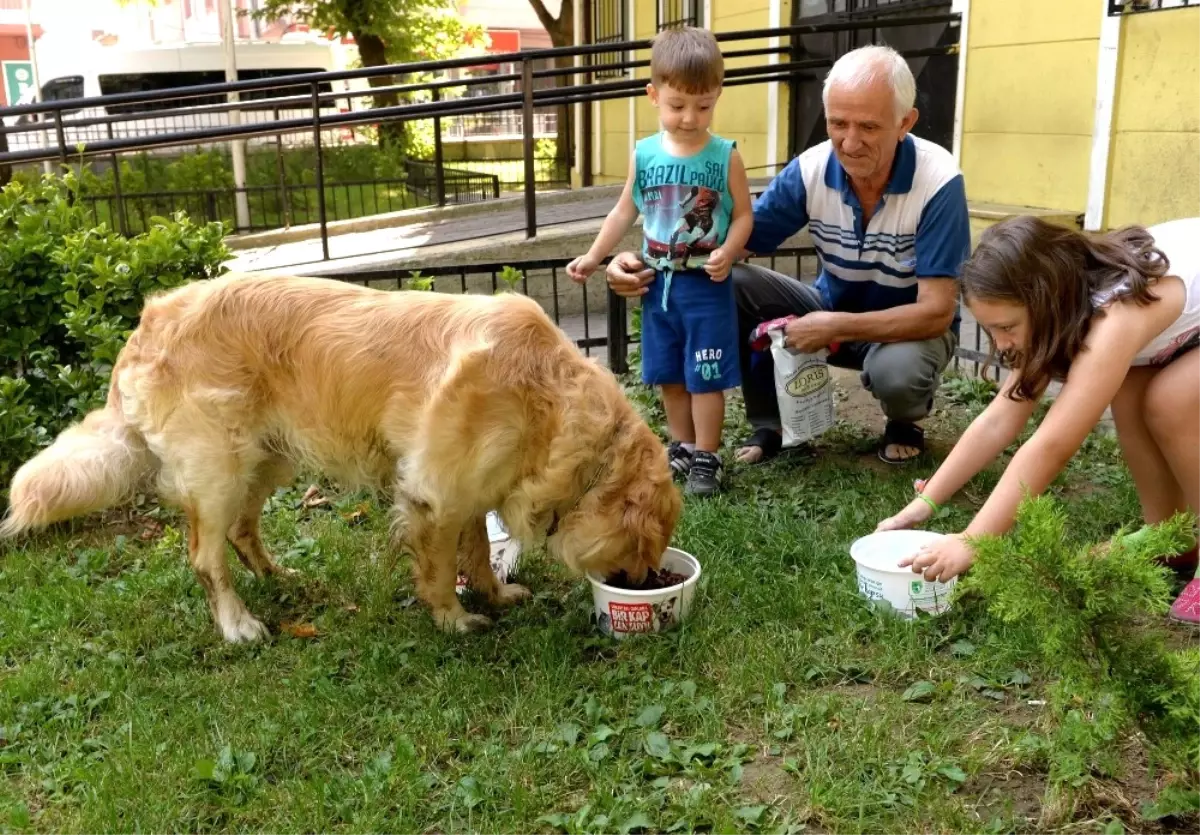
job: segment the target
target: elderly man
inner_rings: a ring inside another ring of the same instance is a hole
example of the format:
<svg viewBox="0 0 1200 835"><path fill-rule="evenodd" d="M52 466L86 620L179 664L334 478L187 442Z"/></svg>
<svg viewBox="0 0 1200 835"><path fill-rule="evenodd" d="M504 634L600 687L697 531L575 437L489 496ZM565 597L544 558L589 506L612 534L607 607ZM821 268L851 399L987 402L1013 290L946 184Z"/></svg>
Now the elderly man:
<svg viewBox="0 0 1200 835"><path fill-rule="evenodd" d="M757 353L748 345L754 328L765 321L791 316L784 327L787 345L806 353L837 345L830 363L860 370L862 382L880 403L888 421L878 454L887 463L903 463L924 451L924 433L918 422L928 415L941 375L958 345L957 275L970 250L969 222L963 180L950 152L909 133L917 120L914 78L905 60L889 47L869 45L846 54L831 68L822 89L829 140L805 151L774 178L754 206L754 228L747 251L767 255L807 224L821 262L815 285L744 263L733 269L741 335L742 386L747 416L755 431L737 452L738 461L754 463L775 457L782 447L781 430L770 352ZM620 253L606 270L610 286L621 296L638 297L653 275L632 253Z"/></svg>

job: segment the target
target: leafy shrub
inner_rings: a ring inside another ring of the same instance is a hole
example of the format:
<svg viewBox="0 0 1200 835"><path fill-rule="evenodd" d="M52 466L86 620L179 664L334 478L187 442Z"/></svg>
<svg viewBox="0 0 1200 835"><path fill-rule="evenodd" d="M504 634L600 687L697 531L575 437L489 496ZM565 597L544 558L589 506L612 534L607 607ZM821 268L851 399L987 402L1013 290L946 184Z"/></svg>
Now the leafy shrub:
<svg viewBox="0 0 1200 835"><path fill-rule="evenodd" d="M1183 740L1187 760L1194 764L1200 756L1200 681L1197 651L1173 652L1166 646L1163 630L1150 624L1166 612L1170 595L1166 569L1155 562L1156 556L1184 551L1195 542L1194 519L1185 514L1132 535L1119 534L1103 545L1078 547L1065 544L1066 515L1052 498L1044 496L1022 502L1014 530L1004 537L980 537L976 542L977 562L960 583L960 593L973 589L982 594L992 615L1025 631L1027 647L1043 668L1054 677L1049 699L1055 726L1049 737L1037 743L1048 762L1052 787L1064 789L1083 787L1094 775L1113 776L1118 765L1118 741L1135 724L1152 738Z"/></svg>
<svg viewBox="0 0 1200 835"><path fill-rule="evenodd" d="M81 205L74 201L80 184L72 174L63 178L48 177L35 183L14 181L0 193L0 320L6 324L0 332L0 485L6 486L17 466L53 438L54 434L104 400L113 362L136 323L146 295L219 274L228 255L220 224L196 225L179 212L171 218L155 218L146 234L127 239L102 226L92 228Z"/></svg>

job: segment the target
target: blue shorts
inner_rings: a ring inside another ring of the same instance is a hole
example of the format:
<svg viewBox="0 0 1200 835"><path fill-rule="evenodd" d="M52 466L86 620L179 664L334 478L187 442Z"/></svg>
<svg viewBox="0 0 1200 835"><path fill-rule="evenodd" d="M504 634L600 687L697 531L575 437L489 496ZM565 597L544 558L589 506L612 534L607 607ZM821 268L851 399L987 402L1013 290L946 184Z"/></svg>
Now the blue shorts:
<svg viewBox="0 0 1200 835"><path fill-rule="evenodd" d="M672 277L667 299L667 310L662 310L662 293L666 282L663 273L658 273L642 299L642 379L647 385L684 384L688 393L699 394L738 388L741 384L736 306L732 278L716 283L703 271L677 272Z"/></svg>

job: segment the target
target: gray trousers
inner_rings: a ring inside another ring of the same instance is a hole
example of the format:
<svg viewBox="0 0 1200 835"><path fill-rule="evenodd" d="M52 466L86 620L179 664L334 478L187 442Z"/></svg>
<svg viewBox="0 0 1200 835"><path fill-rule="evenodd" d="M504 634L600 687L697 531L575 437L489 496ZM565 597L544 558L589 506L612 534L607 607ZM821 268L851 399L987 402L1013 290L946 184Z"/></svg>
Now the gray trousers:
<svg viewBox="0 0 1200 835"><path fill-rule="evenodd" d="M780 429L780 420L770 351L754 352L749 347L750 334L761 322L788 315L803 315L825 309L820 292L796 279L755 265L737 264L732 271L738 318L742 387L747 418L754 428ZM842 344L838 352L830 357L829 364L861 371L862 384L880 403L888 420L914 422L928 416L943 372L954 354L958 340L951 331L938 337L918 342L877 343L855 342Z"/></svg>

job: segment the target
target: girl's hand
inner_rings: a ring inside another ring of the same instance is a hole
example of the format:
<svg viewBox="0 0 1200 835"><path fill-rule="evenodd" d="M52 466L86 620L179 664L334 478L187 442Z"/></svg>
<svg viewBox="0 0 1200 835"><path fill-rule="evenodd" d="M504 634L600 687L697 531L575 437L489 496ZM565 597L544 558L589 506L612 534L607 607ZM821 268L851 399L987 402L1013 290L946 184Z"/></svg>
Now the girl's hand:
<svg viewBox="0 0 1200 835"><path fill-rule="evenodd" d="M954 534L924 548L915 555L903 559L897 564L901 567L911 566L914 573L921 573L926 581L946 582L967 570L974 561L974 553L962 534Z"/></svg>
<svg viewBox="0 0 1200 835"><path fill-rule="evenodd" d="M876 531L902 530L916 527L928 521L933 516L933 510L927 503L918 498L909 503L898 513L893 516L883 520L877 525Z"/></svg>
<svg viewBox="0 0 1200 835"><path fill-rule="evenodd" d="M912 528L922 524L932 518L934 512L932 506L924 500L918 497L911 502L897 514L881 521L877 526L876 531L902 530ZM925 485L925 480L916 480L913 485L917 493L921 493Z"/></svg>

